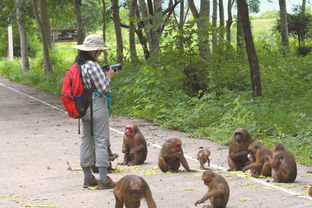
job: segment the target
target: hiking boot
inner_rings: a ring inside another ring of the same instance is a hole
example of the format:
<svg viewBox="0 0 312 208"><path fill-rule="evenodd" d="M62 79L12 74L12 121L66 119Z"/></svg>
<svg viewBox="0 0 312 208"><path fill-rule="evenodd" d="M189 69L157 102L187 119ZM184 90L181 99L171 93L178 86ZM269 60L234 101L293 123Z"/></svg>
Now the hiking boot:
<svg viewBox="0 0 312 208"><path fill-rule="evenodd" d="M108 176L107 175L107 180L104 182L103 182L99 180L98 182L97 189L100 190L107 189L111 189L115 187L116 185L115 181L114 183L113 180Z"/></svg>
<svg viewBox="0 0 312 208"><path fill-rule="evenodd" d="M87 188L91 186L95 186L98 185L98 181L92 174L92 179L89 179L85 177L84 179L84 183L83 188Z"/></svg>

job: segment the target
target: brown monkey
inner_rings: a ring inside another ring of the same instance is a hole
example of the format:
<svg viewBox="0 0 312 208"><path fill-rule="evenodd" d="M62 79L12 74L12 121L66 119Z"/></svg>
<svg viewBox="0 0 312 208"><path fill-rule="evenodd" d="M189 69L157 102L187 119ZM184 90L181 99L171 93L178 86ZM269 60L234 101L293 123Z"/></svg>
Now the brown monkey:
<svg viewBox="0 0 312 208"><path fill-rule="evenodd" d="M251 175L256 178L260 176L260 175L267 176L271 176L271 167L270 163L267 159L267 158L272 156L272 154L271 150L270 150L264 146L262 141L261 140L257 140L249 145L248 152L248 158L253 158L252 160L253 162L242 169L244 171L251 169Z"/></svg>
<svg viewBox="0 0 312 208"><path fill-rule="evenodd" d="M108 173L110 173L114 170L112 166L112 163L111 162L115 160L115 159L119 157L119 155L115 153L112 153L110 146L109 144L108 150L109 158L108 157L109 163L109 167L107 169ZM92 172L97 173L99 172L98 167L94 164L92 167L91 165ZM95 156L95 151L94 154Z"/></svg>
<svg viewBox="0 0 312 208"><path fill-rule="evenodd" d="M211 153L208 149L204 149L200 150L197 154L197 159L200 163L200 168L203 169L208 169L204 167L204 165L207 161L208 166L210 166L210 161L209 157Z"/></svg>
<svg viewBox="0 0 312 208"><path fill-rule="evenodd" d="M229 171L236 171L240 170L244 167L250 163L247 157L248 152L248 148L249 146L253 141L250 136L249 132L245 129L241 128L237 128L239 129L236 129L232 138L232 140L229 146L229 153L227 158L228 164L230 168Z"/></svg>
<svg viewBox="0 0 312 208"><path fill-rule="evenodd" d="M203 203L210 198L211 204L210 206L205 206L203 207L210 208L225 208L227 204L229 197L230 192L228 183L227 182L224 178L223 176L217 174L210 170L207 170L203 172L202 179L203 180L205 185L207 185L209 189L207 193L199 200L195 202L195 207L199 204Z"/></svg>
<svg viewBox="0 0 312 208"><path fill-rule="evenodd" d="M139 208L140 206L140 202L142 198L145 198L146 202L147 202L148 208L156 208L156 205L154 200L153 199L151 191L148 185L145 180L141 177L136 175L127 175L122 178L117 182L116 186L113 191L115 198L116 201L115 208L122 208L125 203L126 208Z"/></svg>
<svg viewBox="0 0 312 208"><path fill-rule="evenodd" d="M189 172L190 172L194 171L190 169L186 160L183 153L181 140L177 138L173 138L166 141L165 142L162 146L159 157L158 161L158 165L160 169L164 172L166 172L170 171L175 172L179 170L180 164Z"/></svg>
<svg viewBox="0 0 312 208"><path fill-rule="evenodd" d="M277 143L279 144L276 144L273 150L273 156L268 159L272 168L272 175L273 179L277 182L287 183L295 181L297 174L297 167L295 159L292 154L288 151L286 149L283 144Z"/></svg>
<svg viewBox="0 0 312 208"><path fill-rule="evenodd" d="M146 141L143 135L140 131L138 127L135 125L127 125L125 128L125 133L123 137L122 152L123 154L124 152L124 162L121 164L128 165L136 165L143 164L146 159L147 155L147 146Z"/></svg>

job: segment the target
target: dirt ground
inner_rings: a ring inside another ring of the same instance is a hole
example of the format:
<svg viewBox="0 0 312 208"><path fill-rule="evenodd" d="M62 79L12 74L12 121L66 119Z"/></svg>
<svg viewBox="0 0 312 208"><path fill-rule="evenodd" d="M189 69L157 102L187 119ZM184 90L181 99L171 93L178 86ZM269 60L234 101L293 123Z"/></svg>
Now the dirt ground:
<svg viewBox="0 0 312 208"><path fill-rule="evenodd" d="M98 190L82 189L83 175L79 163L79 153L80 137L77 133L77 121L68 117L65 112L58 96L9 81L0 76L0 159L1 163L0 170L0 208L30 207L69 208L113 208L115 203L112 190ZM114 116L110 119L112 151L119 154L119 163L123 157L121 150L122 132L126 124L132 123L138 125L148 142L148 156L145 164L137 167L126 167L118 165L116 160L112 166L123 171L109 175L116 181L127 174L135 174L144 177L151 189L158 208L194 208L194 202L202 197L207 188L200 179L202 172L189 173L185 172L166 174L162 173L157 167L159 148L166 139L174 137L182 138L184 151L187 156L189 166L193 169L199 169L199 164L194 158L200 147L208 147L211 151L211 169L224 176L230 185L230 197L227 208L279 208L312 207L312 197L307 196L308 187L312 182L312 175L306 172L312 171L312 167L298 165L298 175L295 183L287 184L275 184L271 178L263 179L256 179L242 175L231 173L225 171L228 167L226 160L228 147L219 145L207 140L190 138L181 132L164 129L152 123L142 120L126 117ZM141 207L147 207L143 200ZM210 204L208 200L204 205ZM68 170L70 165L72 171ZM197 207L201 208L204 204Z"/></svg>

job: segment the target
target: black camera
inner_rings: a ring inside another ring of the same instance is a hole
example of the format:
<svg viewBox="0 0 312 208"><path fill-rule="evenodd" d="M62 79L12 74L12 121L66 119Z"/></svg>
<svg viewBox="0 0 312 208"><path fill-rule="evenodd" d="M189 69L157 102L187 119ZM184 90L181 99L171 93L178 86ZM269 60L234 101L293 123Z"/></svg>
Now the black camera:
<svg viewBox="0 0 312 208"><path fill-rule="evenodd" d="M122 64L120 63L112 65L104 65L102 69L103 69L104 73L105 71L109 71L110 67L114 70L114 72L123 70L122 69Z"/></svg>

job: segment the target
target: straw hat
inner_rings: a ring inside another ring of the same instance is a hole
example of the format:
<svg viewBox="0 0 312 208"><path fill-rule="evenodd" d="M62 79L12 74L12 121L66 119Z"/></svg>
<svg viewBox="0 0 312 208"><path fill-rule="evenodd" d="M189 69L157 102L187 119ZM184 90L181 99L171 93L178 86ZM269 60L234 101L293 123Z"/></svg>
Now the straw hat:
<svg viewBox="0 0 312 208"><path fill-rule="evenodd" d="M108 48L104 46L104 42L100 36L94 35L89 35L85 37L83 44L74 46L74 48L77 48L78 50L85 51L90 51L103 50L107 50Z"/></svg>

